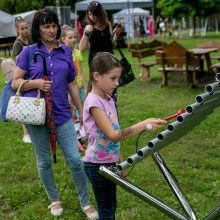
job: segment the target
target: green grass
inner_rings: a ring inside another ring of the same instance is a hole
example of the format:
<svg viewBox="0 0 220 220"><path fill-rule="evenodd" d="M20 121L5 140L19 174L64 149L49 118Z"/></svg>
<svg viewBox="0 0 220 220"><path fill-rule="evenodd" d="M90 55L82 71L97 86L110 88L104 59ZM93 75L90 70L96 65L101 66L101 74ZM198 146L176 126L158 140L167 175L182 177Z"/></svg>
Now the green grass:
<svg viewBox="0 0 220 220"><path fill-rule="evenodd" d="M220 194L219 190L220 184L220 174L219 176L220 165L219 161L220 153L219 149L220 143L220 139L218 135L220 128L220 109L216 109L207 119L185 136L177 141L161 150L160 153L177 179L199 219L203 219L205 215L218 205ZM36 167L35 158L31 145L22 143L22 130L21 125L13 123L0 123L0 219L7 220L31 220L54 219L46 208L50 203L39 180ZM164 117L177 112L177 110L195 102L195 96L204 92L204 88L190 89L183 82L183 85L177 85L171 84L163 89L159 87L162 78L161 74L156 71L157 67L151 69L152 82L149 82L136 80L124 87L118 89L118 107L121 127L126 127L132 124L149 117ZM147 157L135 166L128 179L145 189L148 192L159 198L167 204L183 213L181 208L162 176L151 157ZM62 153L58 149L58 163L53 165L55 176L64 208L64 214L58 219L73 220L81 220L86 219L80 208L75 189L71 178L69 169L64 161ZM154 220L168 219L170 218L118 186L118 205L116 215L116 219L127 220L144 220L142 219ZM125 159L135 153L136 136L122 142L122 153ZM190 48L196 47L197 42L219 39L211 38L194 38L178 39L185 47ZM154 138L156 134L166 128L162 128L157 131L144 133L139 140L138 149L146 146L148 141ZM126 48L122 51L132 64L136 64L136 59L132 58L130 53ZM88 72L87 61L87 52L84 56L84 70L87 75ZM139 74L139 68L135 65L132 66L137 77ZM5 80L2 74L0 76L0 87L2 88ZM95 200L90 187L90 191L92 202L95 205ZM120 55L115 51L116 57ZM168 43L171 39L166 38Z"/></svg>

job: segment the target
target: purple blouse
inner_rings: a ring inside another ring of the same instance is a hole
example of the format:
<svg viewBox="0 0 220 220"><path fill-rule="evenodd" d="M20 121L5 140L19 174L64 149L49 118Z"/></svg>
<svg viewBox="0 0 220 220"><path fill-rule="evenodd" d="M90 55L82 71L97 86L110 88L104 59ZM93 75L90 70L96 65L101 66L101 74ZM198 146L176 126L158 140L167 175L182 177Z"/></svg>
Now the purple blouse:
<svg viewBox="0 0 220 220"><path fill-rule="evenodd" d="M62 124L66 122L72 118L71 110L70 105L68 99L68 84L74 81L75 75L75 70L73 65L72 52L70 48L64 45L58 46L60 47L53 49L49 54L43 43L38 43L28 47L25 47L19 55L17 62L17 66L22 69L26 71L25 79L29 79L32 80L37 79L45 77L44 76L43 60L41 56L37 55L37 62L35 63L33 59L36 52L41 52L45 55L46 59L46 64L48 76L52 83L52 105L56 124ZM37 93L36 89L23 92L24 96L31 97L36 97ZM45 97L42 91L41 92L41 97Z"/></svg>

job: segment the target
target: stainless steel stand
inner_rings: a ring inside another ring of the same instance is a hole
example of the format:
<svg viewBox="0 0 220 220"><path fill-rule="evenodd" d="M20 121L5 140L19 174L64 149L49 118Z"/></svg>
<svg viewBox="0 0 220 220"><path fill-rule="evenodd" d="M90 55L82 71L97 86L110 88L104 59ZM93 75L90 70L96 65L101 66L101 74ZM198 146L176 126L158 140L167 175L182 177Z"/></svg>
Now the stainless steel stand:
<svg viewBox="0 0 220 220"><path fill-rule="evenodd" d="M100 173L107 178L131 193L144 201L148 202L148 203L162 212L173 219L184 220L198 220L198 219L190 204L187 199L177 181L175 177L168 168L161 156L157 151L152 156L159 169L163 175L174 194L178 200L184 211L187 216L184 216L176 210L172 208L163 202L159 199L147 192L143 189L126 179L120 176L118 170L113 167L108 168L104 166L100 166ZM220 207L217 207L206 216L203 220L216 220L220 219Z"/></svg>

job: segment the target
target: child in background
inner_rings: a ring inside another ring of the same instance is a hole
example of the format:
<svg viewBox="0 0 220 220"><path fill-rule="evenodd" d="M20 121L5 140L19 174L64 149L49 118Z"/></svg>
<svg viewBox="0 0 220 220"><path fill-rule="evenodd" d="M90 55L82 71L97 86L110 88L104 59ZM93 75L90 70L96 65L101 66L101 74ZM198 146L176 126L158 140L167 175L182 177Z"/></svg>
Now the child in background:
<svg viewBox="0 0 220 220"><path fill-rule="evenodd" d="M22 50L24 46L27 46L31 44L29 28L27 21L26 21L21 17L19 16L15 18L15 24L17 35L17 37L13 45L13 47L12 51L13 55L18 56Z"/></svg>
<svg viewBox="0 0 220 220"><path fill-rule="evenodd" d="M84 102L86 93L87 93L85 76L83 72L82 65L82 60L83 60L81 52L77 49L75 48L75 44L77 39L77 35L73 28L67 25L64 25L61 30L61 42L68 46L72 49L72 54L73 58L74 66L76 70L76 81L79 88L80 99L83 105ZM72 112L73 116L73 119L75 123L76 126L79 121L78 118L78 112L75 110L75 106L73 105L71 101L70 100ZM80 138L78 142L78 146L79 150L84 151L86 150L85 146L83 146L83 139ZM79 132L79 130L75 130L78 132Z"/></svg>
<svg viewBox="0 0 220 220"><path fill-rule="evenodd" d="M76 42L77 38L77 34L72 27L68 26L69 25L65 25L62 27L61 34L61 40L65 45L69 46L72 50L73 59L75 70L76 68L76 81L79 88L81 102L84 103L86 92L87 94L87 90L85 76L83 72L82 65L82 60L83 60L81 52L77 49L75 47Z"/></svg>
<svg viewBox="0 0 220 220"><path fill-rule="evenodd" d="M90 73L91 89L86 98L83 111L83 124L88 140L88 146L83 158L85 170L88 178L92 185L98 208L99 220L115 219L116 201L116 184L99 174L99 168L101 165L110 166L115 166L117 162L121 162L120 149L120 141L143 131L144 130L154 130L162 126L167 121L160 119L150 118L124 129L119 127L117 112L111 94L119 85L118 81L121 74L122 67L119 60L115 56L108 52L99 52L92 60L90 64Z"/></svg>
<svg viewBox="0 0 220 220"><path fill-rule="evenodd" d="M17 38L14 43L12 51L13 55L18 56L22 50L24 46L27 46L31 44L31 41L29 37L30 36L29 27L27 21L26 21L21 17L19 16L15 18L15 25L17 34ZM23 142L26 143L31 143L31 140L27 130L24 124L22 124L23 132Z"/></svg>

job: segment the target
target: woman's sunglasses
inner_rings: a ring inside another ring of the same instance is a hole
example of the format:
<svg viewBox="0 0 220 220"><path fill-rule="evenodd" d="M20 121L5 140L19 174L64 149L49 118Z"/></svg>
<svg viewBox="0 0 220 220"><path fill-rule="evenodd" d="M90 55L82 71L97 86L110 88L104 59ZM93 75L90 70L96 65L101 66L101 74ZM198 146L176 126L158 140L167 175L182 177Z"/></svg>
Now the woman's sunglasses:
<svg viewBox="0 0 220 220"><path fill-rule="evenodd" d="M88 6L98 6L100 3L96 1L92 1L88 3Z"/></svg>

